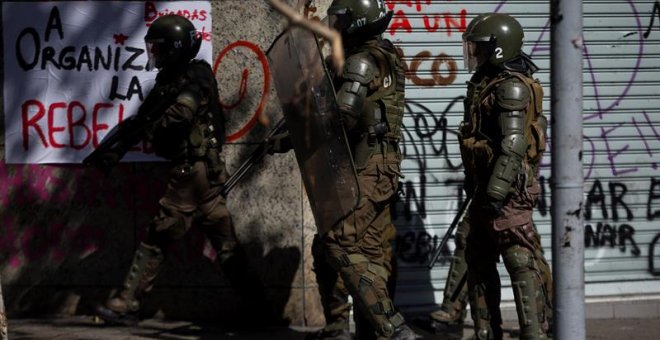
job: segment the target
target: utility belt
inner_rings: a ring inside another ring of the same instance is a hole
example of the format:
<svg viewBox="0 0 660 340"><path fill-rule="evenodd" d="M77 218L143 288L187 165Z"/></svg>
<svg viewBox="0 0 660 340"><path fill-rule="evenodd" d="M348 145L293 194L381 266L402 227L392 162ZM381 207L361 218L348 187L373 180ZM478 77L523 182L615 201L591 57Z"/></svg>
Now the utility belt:
<svg viewBox="0 0 660 340"><path fill-rule="evenodd" d="M369 159L376 154L384 154L392 152L400 153L399 146L399 142L398 138L393 138L387 135L379 137L371 133L365 133L353 145L352 143L353 151L352 149L355 165L357 170L360 170L366 167Z"/></svg>
<svg viewBox="0 0 660 340"><path fill-rule="evenodd" d="M192 171L193 165L197 162L202 162L205 164L207 172L207 179L211 186L222 185L226 179L223 175L225 170L225 165L224 161L220 156L220 154L216 148L208 148L206 156L197 156L191 155L173 159L172 161L178 168L181 175L188 175Z"/></svg>

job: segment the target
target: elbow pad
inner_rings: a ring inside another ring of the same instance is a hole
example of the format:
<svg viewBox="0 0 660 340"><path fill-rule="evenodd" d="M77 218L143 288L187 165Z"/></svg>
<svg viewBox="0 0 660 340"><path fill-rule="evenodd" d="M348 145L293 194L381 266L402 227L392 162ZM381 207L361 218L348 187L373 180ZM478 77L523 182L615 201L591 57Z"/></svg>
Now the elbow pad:
<svg viewBox="0 0 660 340"><path fill-rule="evenodd" d="M501 148L502 154L522 158L526 153L528 145L527 141L524 135L524 112L518 111L511 111L509 112L501 112L499 118L499 122L503 138L501 144Z"/></svg>
<svg viewBox="0 0 660 340"><path fill-rule="evenodd" d="M492 197L498 200L504 200L510 191L513 183L520 172L522 167L522 163L527 150L528 144L523 132L524 122L524 113L520 111L512 111L500 113L500 126L502 131L503 137L501 144L501 153L497 159L487 187L487 194Z"/></svg>
<svg viewBox="0 0 660 340"><path fill-rule="evenodd" d="M368 93L368 87L377 77L380 71L377 65L371 56L366 52L352 55L347 58L343 73L341 78L342 82L337 92L337 101L339 109L344 113L356 120L361 115L366 97Z"/></svg>
<svg viewBox="0 0 660 340"><path fill-rule="evenodd" d="M513 183L520 171L522 165L520 160L518 158L505 155L500 155L497 159L491 176L489 180L486 192L487 192L488 196L500 201L504 200L510 191Z"/></svg>
<svg viewBox="0 0 660 340"><path fill-rule="evenodd" d="M337 103L340 110L345 113L356 119L359 117L364 105L367 92L367 88L363 85L356 81L347 81L341 85L337 94Z"/></svg>

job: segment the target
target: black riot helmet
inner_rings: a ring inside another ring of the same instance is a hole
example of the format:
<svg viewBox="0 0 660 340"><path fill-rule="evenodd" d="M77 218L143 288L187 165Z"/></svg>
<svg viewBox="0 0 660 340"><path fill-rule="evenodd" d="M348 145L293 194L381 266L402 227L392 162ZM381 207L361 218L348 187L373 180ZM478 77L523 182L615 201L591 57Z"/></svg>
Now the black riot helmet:
<svg viewBox="0 0 660 340"><path fill-rule="evenodd" d="M329 22L329 26L338 30L341 34L344 40L364 40L381 34L386 30L393 15L393 11L387 11L384 0L333 0L327 11Z"/></svg>
<svg viewBox="0 0 660 340"><path fill-rule="evenodd" d="M524 36L522 27L518 21L510 15L498 13L486 13L478 16L471 21L463 34L464 60L466 68L471 72L487 62L492 65L498 66L521 55Z"/></svg>
<svg viewBox="0 0 660 340"><path fill-rule="evenodd" d="M199 51L201 44L201 34L197 32L193 24L187 19L178 15L164 15L153 21L146 34L145 39L146 46L149 58L147 69L153 69L154 67L160 69L179 64L186 63L195 57Z"/></svg>

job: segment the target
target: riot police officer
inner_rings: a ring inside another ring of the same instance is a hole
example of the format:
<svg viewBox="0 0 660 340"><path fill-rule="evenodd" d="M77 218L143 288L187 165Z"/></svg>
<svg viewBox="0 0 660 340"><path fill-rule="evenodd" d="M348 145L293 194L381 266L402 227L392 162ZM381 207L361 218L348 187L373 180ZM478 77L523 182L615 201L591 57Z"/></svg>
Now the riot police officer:
<svg viewBox="0 0 660 340"><path fill-rule="evenodd" d="M465 256L466 250L466 238L470 229L469 217L467 215L458 225L455 236L456 247L454 251L443 291L443 299L440 308L430 313L428 328L437 335L442 335L449 339L463 339L464 321L467 315L466 310L468 302L467 275L468 269ZM543 287L547 293L545 309L546 319L550 325L552 321L552 278L550 268L544 257L544 253L538 233L534 235L535 240L534 245L535 250L540 253L536 256L537 264L543 275Z"/></svg>
<svg viewBox="0 0 660 340"><path fill-rule="evenodd" d="M467 265L465 259L466 237L469 231L469 218L465 217L458 225L455 235L455 247L448 273L443 290L443 300L439 309L434 311L429 315L430 327L434 333L457 339L462 339L463 335L463 325L466 314L466 306L468 302L467 285Z"/></svg>
<svg viewBox="0 0 660 340"><path fill-rule="evenodd" d="M384 0L333 0L327 12L330 26L340 32L345 49L346 63L342 73L334 72L333 79L338 108L356 169L360 195L356 208L329 231L319 236L321 252L316 267L326 318L326 327L314 336L315 339L350 339L348 316L351 308L346 295L351 295L355 304L356 334L359 339L414 339L418 337L405 323L403 316L395 308L388 291L388 280L392 274L390 241L396 233L391 221L390 209L401 174L400 167L402 156L399 148L405 96L405 76L401 58L393 44L381 37L392 17L392 12L386 11ZM284 133L270 140L270 152L286 152L292 145Z"/></svg>
<svg viewBox="0 0 660 340"><path fill-rule="evenodd" d="M210 65L206 61L193 59L200 49L201 37L191 22L182 16L168 15L157 18L149 28L145 38L149 61L148 67L159 69L155 85L141 106L138 115L147 114L143 119L142 132L134 135L144 137L152 143L155 154L169 160L169 177L165 194L159 201L160 210L148 226L146 237L139 245L121 290L103 305L97 307L97 314L109 324L135 324L142 299L149 290L161 267L170 243L182 237L193 224L201 228L216 251L222 268L234 286L244 290L259 285L248 270L242 253L238 248L232 220L226 206L226 199L220 193L226 177L225 165L220 154L224 138L225 119L219 103L217 84ZM126 140L113 146L92 163L102 167L113 166L138 140ZM251 295L259 295L259 291L250 291Z"/></svg>
<svg viewBox="0 0 660 340"><path fill-rule="evenodd" d="M357 315L356 320L364 319L369 328L372 336L381 339L414 339L418 336L406 325L404 319L394 306L387 289L389 274L383 240L391 223L390 208L401 175L400 168L402 157L399 147L405 99L405 78L401 58L392 43L381 37L392 17L392 12L387 11L383 0L354 1L346 0L333 0L327 12L330 26L340 32L345 47L346 63L342 74L336 74L334 78L337 100L358 175L360 195L356 210L323 236L325 256L331 267L338 272L342 283L353 298ZM358 330L358 336L369 332Z"/></svg>
<svg viewBox="0 0 660 340"><path fill-rule="evenodd" d="M507 14L488 13L480 15L471 21L463 35L465 65L470 72L476 71L468 83L464 120L460 127L459 143L466 174L466 192L474 192L473 200L468 212L470 224L467 237L466 256L468 275L468 292L477 339L501 339L500 284L496 264L501 256L511 279L522 339L546 339L547 326L545 308L548 294L543 283L541 264L547 264L539 247L538 236L532 223L532 214L540 189L537 179L540 161L546 146L545 137L547 122L542 110L543 88L532 75L538 69L527 55L522 52L523 29L517 20Z"/></svg>
<svg viewBox="0 0 660 340"><path fill-rule="evenodd" d="M349 293L341 277L327 262L322 243L323 235L316 235L312 247L312 254L314 258L314 266L326 323L325 327L317 332L309 335L306 340L348 340L352 339L350 331L350 314L353 306L349 302ZM383 252L383 266L388 274L387 287L390 298L394 298L396 279L398 274L397 261L394 255L393 243L396 237L396 226L390 222L381 237ZM356 339L373 339L375 335L372 327L366 319L357 312L354 312Z"/></svg>

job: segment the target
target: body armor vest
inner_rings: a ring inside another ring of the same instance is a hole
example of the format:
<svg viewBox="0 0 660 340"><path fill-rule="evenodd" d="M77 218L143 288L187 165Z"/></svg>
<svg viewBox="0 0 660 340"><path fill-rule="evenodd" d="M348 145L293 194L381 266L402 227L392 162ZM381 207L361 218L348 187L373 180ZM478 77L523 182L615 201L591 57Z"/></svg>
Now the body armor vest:
<svg viewBox="0 0 660 340"><path fill-rule="evenodd" d="M524 133L528 146L522 169L528 177L528 184L537 175L539 163L546 148L546 136L547 120L542 110L543 90L538 80L520 73L506 71L493 76L485 75L477 76L467 82L468 86L467 96L464 101L464 119L459 129L459 140L462 158L467 174L472 176L476 183L488 181L496 157L500 152L500 144L502 140L502 132L498 122L498 115L494 114L494 89L496 85L511 77L516 77L528 87L531 95L530 100L525 109L524 128Z"/></svg>
<svg viewBox="0 0 660 340"><path fill-rule="evenodd" d="M208 63L202 60L193 60L186 66L186 70L170 81L163 81L164 85L159 85L157 80L157 86L175 86L179 92L190 82L195 82L204 93L197 109L194 113L188 129L182 126L164 127L156 126L150 136L156 154L175 162L192 162L196 160L204 160L207 164L210 179L216 178L224 169L224 163L219 155L225 140L225 130L226 120L219 102L216 80ZM161 100L170 100L174 103L176 95L171 98L164 98Z"/></svg>
<svg viewBox="0 0 660 340"><path fill-rule="evenodd" d="M348 137L356 168L360 170L366 166L368 160L377 152L386 153L393 151L399 152L398 143L401 139L401 134L405 104L405 75L403 65L400 58L391 42L387 40L372 40L349 52L350 56L361 55L372 57L378 69L377 75L373 78L369 84L362 84L368 88L363 108L360 114L358 127L347 132ZM345 79L333 74L335 86L340 86Z"/></svg>
<svg viewBox="0 0 660 340"><path fill-rule="evenodd" d="M400 142L401 136L401 131L405 106L405 72L400 58L395 50L391 50L385 48L377 44L366 44L364 48L376 61L380 71L381 83L377 90L371 94L367 96L366 100L375 102L380 109L381 117L377 117L377 113L371 118L374 122L373 126L384 123L385 129L380 130L375 127L374 132L378 138L382 138L388 141ZM389 41L385 45L393 49L393 47Z"/></svg>

